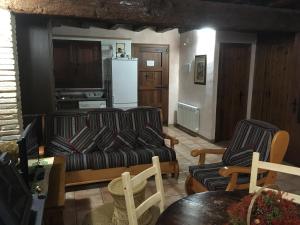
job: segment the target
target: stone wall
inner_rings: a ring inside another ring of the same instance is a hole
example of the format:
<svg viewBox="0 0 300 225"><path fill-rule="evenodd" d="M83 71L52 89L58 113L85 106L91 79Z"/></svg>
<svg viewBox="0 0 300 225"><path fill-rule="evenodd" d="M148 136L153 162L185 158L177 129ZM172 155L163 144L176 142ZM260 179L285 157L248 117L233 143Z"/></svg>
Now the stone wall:
<svg viewBox="0 0 300 225"><path fill-rule="evenodd" d="M16 44L16 39L15 18L10 12L6 10L0 9L0 142L3 141L15 140L19 138L20 131L21 129L20 125L22 124L21 113L20 95L18 67Z"/></svg>

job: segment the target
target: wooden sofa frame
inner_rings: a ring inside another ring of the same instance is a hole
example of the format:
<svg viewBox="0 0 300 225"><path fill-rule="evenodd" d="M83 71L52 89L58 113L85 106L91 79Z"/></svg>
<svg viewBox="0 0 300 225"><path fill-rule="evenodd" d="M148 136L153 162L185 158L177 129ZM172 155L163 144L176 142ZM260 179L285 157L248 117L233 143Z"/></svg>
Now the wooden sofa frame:
<svg viewBox="0 0 300 225"><path fill-rule="evenodd" d="M276 133L272 139L269 162L274 163L280 164L282 161L287 150L288 145L289 141L289 136L288 132L281 130ZM251 174L251 167L230 166L228 167L224 167L219 170L219 175L226 177L230 177L230 180L226 189L226 191L240 190L244 190L249 188L249 183L245 184L238 184L237 182L239 174ZM186 178L185 185L185 190L188 195L193 194L199 192L203 192L208 191L207 188L189 174L190 175ZM195 157L199 156L199 160L198 165L203 165L205 162L205 158L207 154L214 154L223 155L226 149L195 149L191 151L191 156ZM267 184L273 184L276 179L276 172L270 170L267 175L263 178L256 181L258 185ZM260 173L263 173L267 171L261 170Z"/></svg>

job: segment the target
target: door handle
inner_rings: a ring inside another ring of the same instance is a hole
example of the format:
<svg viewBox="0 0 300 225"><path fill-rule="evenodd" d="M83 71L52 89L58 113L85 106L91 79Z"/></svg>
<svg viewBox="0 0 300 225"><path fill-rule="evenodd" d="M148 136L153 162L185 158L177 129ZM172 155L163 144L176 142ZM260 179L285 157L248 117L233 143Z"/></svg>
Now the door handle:
<svg viewBox="0 0 300 225"><path fill-rule="evenodd" d="M242 103L242 99L244 95L242 91L240 91L239 96L239 102Z"/></svg>
<svg viewBox="0 0 300 225"><path fill-rule="evenodd" d="M296 113L296 117L297 123L300 123L300 103L299 105L300 101L300 97L298 100L298 101L297 103L297 99L296 97L292 103L291 102L292 108L292 112L295 113Z"/></svg>
<svg viewBox="0 0 300 225"><path fill-rule="evenodd" d="M296 97L292 103L291 102L292 108L292 112L295 113L297 112L297 102Z"/></svg>
<svg viewBox="0 0 300 225"><path fill-rule="evenodd" d="M300 123L300 103L299 105L300 101L299 102L300 98L298 98L298 104L296 104L297 118L297 123Z"/></svg>

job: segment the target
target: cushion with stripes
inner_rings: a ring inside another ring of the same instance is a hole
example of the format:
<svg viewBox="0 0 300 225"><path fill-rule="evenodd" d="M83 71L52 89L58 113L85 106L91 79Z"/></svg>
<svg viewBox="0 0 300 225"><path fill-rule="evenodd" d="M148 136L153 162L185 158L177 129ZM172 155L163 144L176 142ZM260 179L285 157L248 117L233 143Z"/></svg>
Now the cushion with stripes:
<svg viewBox="0 0 300 225"><path fill-rule="evenodd" d="M90 130L86 125L85 127L84 127L72 137L70 138L69 143L74 147L77 152L85 153L92 152L95 148L96 145L94 140L93 139L95 135L95 133Z"/></svg>
<svg viewBox="0 0 300 225"><path fill-rule="evenodd" d="M98 130L93 138L93 140L96 144L99 149L100 150L104 150L113 143L114 140L116 135L115 134L111 129L105 126L104 126L99 129L101 130Z"/></svg>
<svg viewBox="0 0 300 225"><path fill-rule="evenodd" d="M68 155L73 153L76 152L75 148L64 138L60 136L57 136L52 139L47 147L47 155L60 155L58 154ZM50 153L52 154L49 154Z"/></svg>
<svg viewBox="0 0 300 225"><path fill-rule="evenodd" d="M142 146L154 146L159 147L164 145L164 138L161 132L161 131L158 130L150 126L147 126L139 135L137 139L138 144Z"/></svg>
<svg viewBox="0 0 300 225"><path fill-rule="evenodd" d="M127 129L120 131L116 136L111 144L103 150L108 151L116 150L122 147L128 147L132 149L134 148L136 144L136 140L137 136L135 132L134 131L129 129Z"/></svg>
<svg viewBox="0 0 300 225"><path fill-rule="evenodd" d="M251 166L252 162L253 149L244 147L245 148L242 148L240 152L234 153L236 154L231 155L228 161L228 164L232 166L242 166L247 167Z"/></svg>

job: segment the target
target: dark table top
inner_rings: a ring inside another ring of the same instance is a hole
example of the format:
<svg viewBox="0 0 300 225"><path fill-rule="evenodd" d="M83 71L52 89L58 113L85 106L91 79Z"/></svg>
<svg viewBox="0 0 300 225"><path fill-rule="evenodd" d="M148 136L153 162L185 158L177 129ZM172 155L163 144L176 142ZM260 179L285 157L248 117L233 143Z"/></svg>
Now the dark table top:
<svg viewBox="0 0 300 225"><path fill-rule="evenodd" d="M228 223L228 217L227 210L228 206L235 202L237 202L243 197L249 193L245 191L226 192L224 191L218 191L216 192L209 192L199 193L192 195L186 197L177 201L168 207L160 216L156 224L157 225L223 225Z"/></svg>

